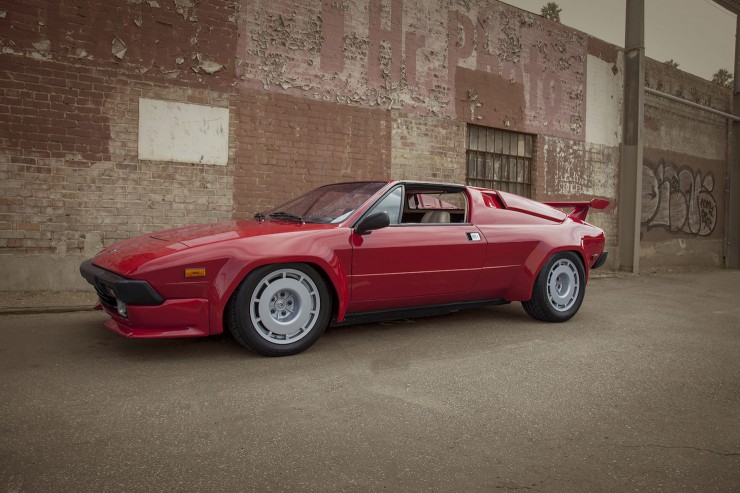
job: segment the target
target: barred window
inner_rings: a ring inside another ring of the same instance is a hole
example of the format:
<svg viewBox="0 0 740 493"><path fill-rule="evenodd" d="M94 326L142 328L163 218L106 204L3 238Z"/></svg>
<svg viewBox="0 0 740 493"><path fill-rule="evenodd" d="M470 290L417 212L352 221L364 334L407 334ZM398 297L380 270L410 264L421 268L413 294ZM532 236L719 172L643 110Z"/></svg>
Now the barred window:
<svg viewBox="0 0 740 493"><path fill-rule="evenodd" d="M506 191L527 197L531 197L531 185L533 142L533 136L520 133L474 125L468 125L467 160L467 184L469 185Z"/></svg>

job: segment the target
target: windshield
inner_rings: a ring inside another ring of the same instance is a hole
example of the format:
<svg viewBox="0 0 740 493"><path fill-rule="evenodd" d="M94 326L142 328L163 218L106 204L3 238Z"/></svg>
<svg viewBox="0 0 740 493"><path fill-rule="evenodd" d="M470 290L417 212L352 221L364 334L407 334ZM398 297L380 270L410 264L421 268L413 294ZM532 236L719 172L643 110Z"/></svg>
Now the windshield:
<svg viewBox="0 0 740 493"><path fill-rule="evenodd" d="M353 212L386 184L385 182L364 182L360 183L344 183L324 186L310 191L299 197L277 207L266 213L268 217L283 220L293 218L311 223L338 223L343 221Z"/></svg>

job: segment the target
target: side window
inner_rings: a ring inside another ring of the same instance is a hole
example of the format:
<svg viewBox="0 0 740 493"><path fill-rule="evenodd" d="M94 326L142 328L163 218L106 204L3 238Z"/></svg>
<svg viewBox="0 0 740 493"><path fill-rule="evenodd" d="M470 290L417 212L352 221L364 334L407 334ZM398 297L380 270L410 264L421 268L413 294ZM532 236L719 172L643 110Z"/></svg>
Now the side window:
<svg viewBox="0 0 740 493"><path fill-rule="evenodd" d="M442 190L437 190L426 188L422 190L411 190L407 189L402 224L442 224L465 223L467 219L467 201L462 191Z"/></svg>
<svg viewBox="0 0 740 493"><path fill-rule="evenodd" d="M371 213L382 211L386 211L388 213L390 220L390 224L398 224L399 220L403 193L402 187L397 187L389 194L384 198L372 209Z"/></svg>

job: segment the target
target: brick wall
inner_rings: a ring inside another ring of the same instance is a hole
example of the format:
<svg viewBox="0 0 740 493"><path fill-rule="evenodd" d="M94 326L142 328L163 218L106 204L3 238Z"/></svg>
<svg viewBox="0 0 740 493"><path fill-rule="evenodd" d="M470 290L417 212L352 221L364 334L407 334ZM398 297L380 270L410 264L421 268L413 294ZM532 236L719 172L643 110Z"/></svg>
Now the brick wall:
<svg viewBox="0 0 740 493"><path fill-rule="evenodd" d="M0 24L0 257L17 268L0 283L0 289L60 289L84 286L76 271L79 261L106 244L152 230L235 217L247 217L312 187L341 180L402 178L461 182L465 180L465 137L467 123L535 134L533 193L539 199L585 199L601 195L616 203L605 212L588 216L606 230L610 243L616 239L622 70L620 49L580 32L493 0L479 2L384 0L302 2L139 0L112 2L105 0L12 0L4 4ZM646 111L647 170L653 178L673 166L679 181L693 177L692 219L674 231L659 214L648 217L643 231L646 241L708 249L714 261L722 234L725 136L721 121L652 98ZM229 108L228 157L226 166L139 160L139 100L143 98ZM646 76L648 86L720 109L729 107L729 92L651 61ZM710 229L706 219L710 205L715 210Z"/></svg>
<svg viewBox="0 0 740 493"><path fill-rule="evenodd" d="M55 61L82 68L111 68L118 75L146 75L148 80L160 80L168 83L192 85L220 85L225 89L233 78L233 55L236 43L236 24L238 4L219 0L179 1L136 0L116 2L105 0L37 0L33 1L9 0L2 7L6 14L0 21L0 45L2 54L26 57L42 61ZM216 77L208 77L216 65L221 65Z"/></svg>
<svg viewBox="0 0 740 493"><path fill-rule="evenodd" d="M0 77L7 85L1 92L18 95L2 99L9 112L0 125L2 152L0 159L0 255L13 254L16 262L35 264L37 254L57 256L57 261L66 264L66 271L56 276L66 278L74 273L80 257L89 256L105 245L149 231L231 217L233 157L235 150L235 140L232 127L229 166L217 166L141 161L137 158L139 98L144 97L230 107L232 96L208 90L158 85L129 80L124 84L110 85L110 75L100 71L86 73L60 65L23 60L23 66L0 71ZM20 279L6 278L3 287L11 287L19 281L33 288L51 287L55 280L35 280L29 268L16 271ZM54 80L64 80L62 87Z"/></svg>
<svg viewBox="0 0 740 493"><path fill-rule="evenodd" d="M82 287L76 267L101 247L147 231L231 217L235 129L230 127L230 163L224 167L138 160L138 104L141 97L234 108L233 68L224 67L211 74L201 68L212 54L233 52L235 22L227 21L234 10L217 2L202 2L180 13L175 3L152 7L157 2L33 2L11 2L2 6L6 13L0 24L0 257L15 267L0 283L0 289L59 289L72 286ZM115 37L127 45L121 59L113 54ZM201 21L209 20L209 36L200 36Z"/></svg>
<svg viewBox="0 0 740 493"><path fill-rule="evenodd" d="M3 153L0 157L2 204L6 209L2 215L4 230L0 232L0 253L81 253L84 249L85 232L98 232L103 243L107 244L153 228L190 223L199 220L230 216L231 174L228 168L143 161L137 159L139 98L146 97L230 107L230 96L202 89L160 86L129 80L125 84L111 85L112 73L104 71L82 71L62 65L23 59L20 63L6 65L6 70L0 71L0 85L4 85L3 110L7 113L0 123Z"/></svg>
<svg viewBox="0 0 740 493"><path fill-rule="evenodd" d="M287 93L301 97L431 116L448 117L481 125L583 140L586 35L555 22L496 1L460 2L449 0L414 2L407 0L367 0L356 2L278 2L255 0L245 2L239 25L244 34L237 47L238 75L246 87Z"/></svg>
<svg viewBox="0 0 740 493"><path fill-rule="evenodd" d="M395 111L392 118L392 179L428 180L455 183L464 183L466 178L466 157L465 139L466 125L461 122L444 118L405 114Z"/></svg>
<svg viewBox="0 0 740 493"><path fill-rule="evenodd" d="M243 90L239 96L236 166L234 173L234 217L250 217L254 212L278 205L302 192L332 182L390 178L391 134L390 116L388 112L294 97L289 95Z"/></svg>

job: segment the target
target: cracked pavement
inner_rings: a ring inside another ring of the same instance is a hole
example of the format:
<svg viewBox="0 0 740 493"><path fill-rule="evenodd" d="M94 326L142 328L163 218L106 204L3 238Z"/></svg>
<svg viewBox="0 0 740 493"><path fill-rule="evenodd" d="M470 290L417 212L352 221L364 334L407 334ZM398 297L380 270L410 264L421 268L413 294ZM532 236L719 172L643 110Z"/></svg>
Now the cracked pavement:
<svg viewBox="0 0 740 493"><path fill-rule="evenodd" d="M547 324L531 321L519 304L465 311L446 316L330 329L312 349L294 357L269 359L245 351L227 337L181 340L128 340L103 329L104 314L96 312L0 316L0 416L0 491L200 490L247 491L740 491L740 271L713 270L592 279L581 312L567 324Z"/></svg>

